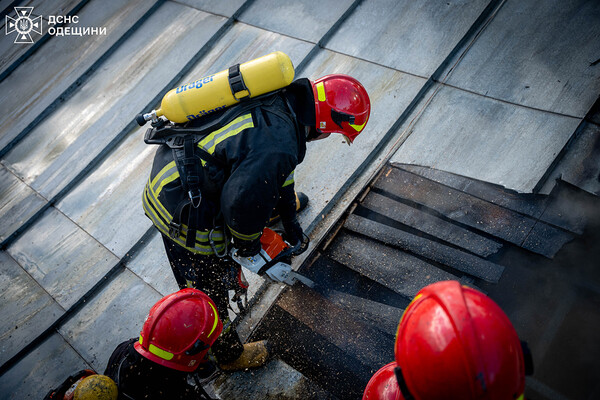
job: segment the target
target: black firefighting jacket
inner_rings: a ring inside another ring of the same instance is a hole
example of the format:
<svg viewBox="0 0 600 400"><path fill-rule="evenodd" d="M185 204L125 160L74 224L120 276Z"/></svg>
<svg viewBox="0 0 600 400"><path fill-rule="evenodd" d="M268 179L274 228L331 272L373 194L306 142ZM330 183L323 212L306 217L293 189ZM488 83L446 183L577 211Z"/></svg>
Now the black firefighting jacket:
<svg viewBox="0 0 600 400"><path fill-rule="evenodd" d="M181 170L176 164L173 151L168 145L162 145L157 149L151 173L143 194L143 206L146 214L160 231L176 243L195 253L207 255L222 252L225 247L225 228L231 234L236 243L256 243L276 208L283 220L295 218L296 201L294 187L294 170L304 157L306 149L305 127L297 120L310 120L310 111L313 105L307 79L302 79L282 90L255 100L255 107L236 105L242 112L234 114L230 121L200 139L197 145L217 159L218 163L198 157L202 176L200 187L202 198L199 208L199 218L194 247L186 246L187 227L184 223L180 230L172 230L173 217L180 211L176 209L188 195L180 178ZM184 215L180 221L188 221Z"/></svg>

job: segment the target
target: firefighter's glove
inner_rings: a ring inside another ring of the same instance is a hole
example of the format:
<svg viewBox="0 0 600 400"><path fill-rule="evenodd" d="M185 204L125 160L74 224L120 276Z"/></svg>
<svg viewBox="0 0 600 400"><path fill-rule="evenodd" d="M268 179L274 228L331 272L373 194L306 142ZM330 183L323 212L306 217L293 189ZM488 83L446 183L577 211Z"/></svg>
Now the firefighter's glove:
<svg viewBox="0 0 600 400"><path fill-rule="evenodd" d="M241 255L239 249L233 248L230 254L233 260L243 267L257 274L261 267L271 260L269 256L265 251L261 249L256 255L250 256Z"/></svg>
<svg viewBox="0 0 600 400"><path fill-rule="evenodd" d="M260 239L258 239L251 241L244 240L238 239L235 236L233 239L233 247L237 249L237 253L241 256L249 257L256 255L260 252L261 246Z"/></svg>
<svg viewBox="0 0 600 400"><path fill-rule="evenodd" d="M303 231L297 219L294 219L290 221L282 221L283 229L284 227L284 232L283 239L287 242L293 247L295 247L301 243L303 238Z"/></svg>
<svg viewBox="0 0 600 400"><path fill-rule="evenodd" d="M304 234L299 224L296 220L288 224L283 223L285 231L283 237L292 247L290 256L297 256L305 252L308 248L310 242L308 236ZM288 234L288 232L294 232L292 235Z"/></svg>

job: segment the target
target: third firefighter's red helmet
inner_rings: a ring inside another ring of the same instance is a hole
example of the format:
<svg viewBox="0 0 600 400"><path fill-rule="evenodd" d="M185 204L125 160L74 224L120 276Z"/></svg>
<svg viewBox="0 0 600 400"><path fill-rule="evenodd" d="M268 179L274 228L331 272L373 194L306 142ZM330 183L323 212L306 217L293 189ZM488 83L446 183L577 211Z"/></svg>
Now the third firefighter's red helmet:
<svg viewBox="0 0 600 400"><path fill-rule="evenodd" d="M186 288L166 296L157 302L151 309L141 331L139 341L134 344L135 350L146 358L159 364L172 369L189 372L194 371L201 362L205 361L209 349L220 334L223 328L214 303L207 295L199 290L191 288Z"/></svg>
<svg viewBox="0 0 600 400"><path fill-rule="evenodd" d="M487 296L456 281L445 281L430 285L422 289L407 308L398 327L395 348L395 358L400 370L398 374L400 388L405 396L407 391L417 400L440 399L517 399L523 394L525 385L525 368L523 352L517 333L508 318L498 305Z"/></svg>
<svg viewBox="0 0 600 400"><path fill-rule="evenodd" d="M319 78L312 83L315 104L316 120L316 129L322 133L341 133L347 137L349 142L353 142L356 137L365 127L370 115L370 100L366 90L359 81L347 75L333 74Z"/></svg>

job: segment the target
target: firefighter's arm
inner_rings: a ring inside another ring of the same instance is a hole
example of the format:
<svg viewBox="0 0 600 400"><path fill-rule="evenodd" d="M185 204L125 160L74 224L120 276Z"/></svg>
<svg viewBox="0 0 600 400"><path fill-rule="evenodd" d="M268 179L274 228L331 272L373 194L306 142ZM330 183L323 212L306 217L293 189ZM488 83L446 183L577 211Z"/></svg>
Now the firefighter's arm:
<svg viewBox="0 0 600 400"><path fill-rule="evenodd" d="M303 240L303 231L298 221L296 212L297 208L297 203L296 194L294 184L293 172L286 180L280 191L280 197L276 209L276 213L280 215L282 224L285 232L284 239L293 246L295 246Z"/></svg>
<svg viewBox="0 0 600 400"><path fill-rule="evenodd" d="M278 157L274 153L259 159L250 157L235 168L224 186L221 197L221 209L226 223L231 233L234 242L234 246L243 256L254 256L260 252L260 236L270 217L271 213L279 198L279 191L289 173L294 167L293 161L286 157Z"/></svg>

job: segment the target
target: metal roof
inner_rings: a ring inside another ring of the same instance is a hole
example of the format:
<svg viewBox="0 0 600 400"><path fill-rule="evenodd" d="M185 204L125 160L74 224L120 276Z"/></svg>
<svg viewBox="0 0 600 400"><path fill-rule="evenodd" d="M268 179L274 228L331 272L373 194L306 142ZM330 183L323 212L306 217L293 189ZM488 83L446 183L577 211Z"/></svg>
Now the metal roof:
<svg viewBox="0 0 600 400"><path fill-rule="evenodd" d="M597 195L598 115L590 110L600 92L600 6L595 1L485 1L299 0L292 3L269 0L205 1L32 0L0 3L2 15L14 16L13 5L34 7L34 15L43 15L43 35L33 34L34 45L13 44L14 36L7 33L0 38L0 150L0 290L0 398L38 397L76 370L89 366L101 372L114 346L138 334L145 315L156 299L177 289L160 242L139 202L155 150L141 141L145 130L134 123L135 114L155 108L166 91L178 85L279 49L291 57L299 77L315 78L332 72L353 75L365 85L372 100L372 113L367 129L350 148L337 137L309 144L306 158L296 171L297 188L312 198L299 220L313 240L313 251L360 192L388 161L434 168L499 185L518 192L551 191L556 176ZM259 291L252 317L241 322L238 328L246 338L281 291L280 285L266 285L261 277L250 274L252 295ZM106 28L106 35L48 36L49 16L77 15L76 27ZM585 174L579 168L580 160L586 160ZM307 259L307 255L294 261L296 267Z"/></svg>

